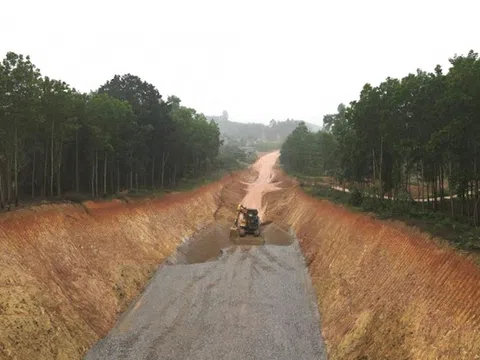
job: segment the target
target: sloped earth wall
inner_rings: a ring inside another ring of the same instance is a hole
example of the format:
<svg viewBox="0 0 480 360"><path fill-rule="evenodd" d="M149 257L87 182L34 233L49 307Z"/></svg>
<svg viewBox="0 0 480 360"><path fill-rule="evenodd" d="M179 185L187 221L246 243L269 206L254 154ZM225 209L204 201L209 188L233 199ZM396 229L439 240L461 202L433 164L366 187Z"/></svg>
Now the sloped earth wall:
<svg viewBox="0 0 480 360"><path fill-rule="evenodd" d="M187 193L171 194L160 199L126 204L120 201L46 205L34 207L0 215L0 359L80 359L97 340L103 337L114 324L119 315L141 291L160 263L175 251L179 244L203 226L216 220L223 224L233 222L235 206L245 194L245 185L239 181L247 181L256 176L251 171L227 177L218 182Z"/></svg>
<svg viewBox="0 0 480 360"><path fill-rule="evenodd" d="M480 359L480 269L473 261L412 228L396 223L377 220L365 214L355 213L332 203L311 198L301 191L294 182L279 173L278 178L283 178L283 190L265 195L264 201L267 208L266 219L291 225L296 232L307 261L317 296L322 325L322 333L327 345L329 359L361 360L390 359Z"/></svg>

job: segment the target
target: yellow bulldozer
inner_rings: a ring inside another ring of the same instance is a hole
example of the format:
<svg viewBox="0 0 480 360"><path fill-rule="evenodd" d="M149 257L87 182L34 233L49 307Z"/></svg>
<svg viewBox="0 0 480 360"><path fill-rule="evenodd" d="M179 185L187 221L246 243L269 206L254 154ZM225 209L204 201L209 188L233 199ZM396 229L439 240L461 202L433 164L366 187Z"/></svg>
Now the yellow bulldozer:
<svg viewBox="0 0 480 360"><path fill-rule="evenodd" d="M240 204L239 204L237 208L237 216L234 225L231 229L237 232L238 236L243 237L248 234L252 234L257 238L260 234L260 220L257 209L253 209L247 208Z"/></svg>

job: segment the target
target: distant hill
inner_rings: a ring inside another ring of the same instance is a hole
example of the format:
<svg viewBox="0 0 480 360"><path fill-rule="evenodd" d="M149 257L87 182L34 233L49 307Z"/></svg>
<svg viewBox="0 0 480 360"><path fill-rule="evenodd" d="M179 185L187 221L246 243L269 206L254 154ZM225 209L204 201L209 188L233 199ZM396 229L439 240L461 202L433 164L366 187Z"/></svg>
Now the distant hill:
<svg viewBox="0 0 480 360"><path fill-rule="evenodd" d="M301 121L299 120L288 119L284 121L271 120L269 124L267 125L260 123L241 123L228 120L228 114L225 110L221 116L207 116L207 119L215 121L218 125L222 136L225 140L238 141L245 145L249 145L261 143L282 143L288 135L294 130ZM305 123L310 130L315 132L321 129L321 127L310 123Z"/></svg>

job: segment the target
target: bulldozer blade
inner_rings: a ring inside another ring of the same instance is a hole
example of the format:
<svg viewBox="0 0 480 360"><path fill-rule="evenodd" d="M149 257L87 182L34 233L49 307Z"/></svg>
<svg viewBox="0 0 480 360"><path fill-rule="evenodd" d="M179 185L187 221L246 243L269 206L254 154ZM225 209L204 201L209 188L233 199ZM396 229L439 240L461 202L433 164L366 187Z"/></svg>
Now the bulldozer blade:
<svg viewBox="0 0 480 360"><path fill-rule="evenodd" d="M257 236L259 237L249 234L242 237L237 236L236 238L231 241L233 241L235 245L264 245L265 243L265 239L261 236Z"/></svg>
<svg viewBox="0 0 480 360"><path fill-rule="evenodd" d="M236 240L234 239L238 237L238 235L237 228L234 227L230 228L230 232L229 237L231 241Z"/></svg>

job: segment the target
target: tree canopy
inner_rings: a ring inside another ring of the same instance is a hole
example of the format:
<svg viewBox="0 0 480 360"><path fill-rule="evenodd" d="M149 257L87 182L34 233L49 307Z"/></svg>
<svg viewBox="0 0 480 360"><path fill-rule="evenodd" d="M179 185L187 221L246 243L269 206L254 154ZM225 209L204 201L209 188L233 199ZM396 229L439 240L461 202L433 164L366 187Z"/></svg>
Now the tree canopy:
<svg viewBox="0 0 480 360"><path fill-rule="evenodd" d="M397 199L405 195L412 197L412 187L417 188L417 198L426 198L434 211L449 208L452 216L461 215L468 216L476 226L480 221L479 204L480 157L480 60L477 53L470 51L467 55L455 56L449 59L451 67L445 75L439 65L431 73L419 70L400 79L388 78L377 86L365 84L358 99L347 105L340 104L337 113L324 116L324 127L319 133L312 133L302 124L288 137L281 149L281 161L287 170L308 175L331 175L341 182L347 182L353 186L373 189L379 198L389 197ZM461 203L455 207L454 197ZM449 200L445 199L448 194L454 195Z"/></svg>
<svg viewBox="0 0 480 360"><path fill-rule="evenodd" d="M176 185L180 179L201 178L224 163L218 156L222 144L218 125L193 109L182 106L179 97L171 96L165 101L155 86L132 74L116 75L92 93L84 94L62 81L43 76L28 56L8 52L0 65L0 208L24 198L42 196L60 196L66 192L88 193L95 197L133 189L150 189Z"/></svg>

